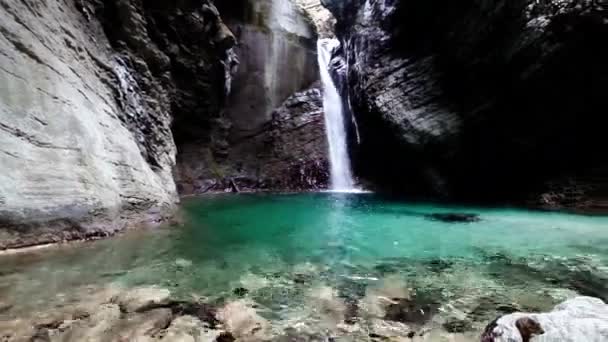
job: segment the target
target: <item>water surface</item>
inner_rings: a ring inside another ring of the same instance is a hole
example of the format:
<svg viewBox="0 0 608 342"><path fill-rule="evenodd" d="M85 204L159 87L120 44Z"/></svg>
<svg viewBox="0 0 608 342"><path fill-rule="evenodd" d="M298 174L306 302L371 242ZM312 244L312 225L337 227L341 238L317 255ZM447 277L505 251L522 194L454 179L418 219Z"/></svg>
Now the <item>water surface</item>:
<svg viewBox="0 0 608 342"><path fill-rule="evenodd" d="M401 287L416 305L434 311L407 324L435 325L450 330L478 330L496 315L514 310L548 310L565 299L579 294L608 298L608 217L577 215L506 208L451 207L390 201L372 194L345 194L318 193L290 195L222 195L184 200L183 208L185 223L181 226L131 233L105 241L64 246L0 258L0 302L10 303L13 307L0 315L18 316L66 301L76 289L89 285L117 283L127 286L156 285L169 288L175 296L186 298L195 295L213 302L221 302L244 295L259 303L263 317L282 324L310 320L318 302L314 295L329 290L348 309L343 318L351 321L368 314L363 304L372 293L393 292L390 288ZM481 220L469 223L448 223L428 219L429 213L476 213ZM454 329L453 320L460 322Z"/></svg>

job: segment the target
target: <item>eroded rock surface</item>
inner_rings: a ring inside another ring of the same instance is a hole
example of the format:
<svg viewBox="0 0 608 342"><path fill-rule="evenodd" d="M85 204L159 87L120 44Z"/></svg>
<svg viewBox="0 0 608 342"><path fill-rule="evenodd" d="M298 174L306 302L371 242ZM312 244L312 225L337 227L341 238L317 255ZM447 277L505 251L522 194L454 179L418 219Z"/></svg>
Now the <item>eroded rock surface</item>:
<svg viewBox="0 0 608 342"><path fill-rule="evenodd" d="M606 203L605 177L590 177L588 170L605 167L607 160L601 152L603 119L596 113L602 110L608 72L605 61L608 56L607 46L603 42L608 34L608 9L600 2L579 0L559 1L495 1L473 0L451 5L438 1L399 0L362 1L322 0L338 19L337 34L344 48L335 55L346 67L342 79L354 113L357 117L361 143L355 154L356 170L383 189L416 194L482 200L524 200L537 194L549 180L574 178L585 190L582 201L570 193L562 180L544 197L547 207L554 203L567 208L581 202L588 207Z"/></svg>
<svg viewBox="0 0 608 342"><path fill-rule="evenodd" d="M49 2L3 0L0 6L0 116L0 249L82 238L106 236L135 223L161 220L171 213L177 199L172 173L176 151L173 135L187 136L188 129L201 128L218 113L225 96L225 88L231 72L232 55L229 50L235 42L234 36L222 22L216 9L210 1L187 1L176 4L159 4L153 1L83 1Z"/></svg>
<svg viewBox="0 0 608 342"><path fill-rule="evenodd" d="M294 94L272 113L272 119L256 134L242 138L234 142L228 155L220 159L204 146L191 145L183 149L178 157L177 180L183 194L191 194L218 191L234 191L232 184L237 184L239 191L256 190L308 190L323 189L327 187L329 176L321 91L318 87L313 88Z"/></svg>

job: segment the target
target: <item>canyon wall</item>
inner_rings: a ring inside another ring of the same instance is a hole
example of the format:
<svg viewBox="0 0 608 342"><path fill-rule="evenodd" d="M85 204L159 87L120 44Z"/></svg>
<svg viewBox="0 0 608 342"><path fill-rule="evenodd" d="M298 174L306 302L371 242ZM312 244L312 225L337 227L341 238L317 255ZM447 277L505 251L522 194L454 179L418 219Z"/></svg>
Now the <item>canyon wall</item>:
<svg viewBox="0 0 608 342"><path fill-rule="evenodd" d="M176 173L179 191L183 194L194 194L212 191L251 190L312 190L326 187L327 170L326 145L323 130L319 87L311 85L318 79L319 74L316 59L316 28L294 0L230 0L216 3L226 24L235 34L237 42L234 50L239 56L239 64L221 118L217 120L211 134L186 141L176 137L179 149ZM295 178L309 179L303 183ZM302 91L291 98L291 94ZM290 111L291 115L282 115Z"/></svg>
<svg viewBox="0 0 608 342"><path fill-rule="evenodd" d="M362 0L322 0L338 19L337 34L344 47L334 57L345 64L344 72L339 79L359 124L361 144L353 147L357 172L378 188L403 194L474 200L528 200L551 207L568 206L607 209L606 172L607 158L603 152L604 90L608 85L608 47L604 42L608 34L608 5L597 1L497 1L471 0L450 4L439 1L395 0L366 1Z"/></svg>
<svg viewBox="0 0 608 342"><path fill-rule="evenodd" d="M178 201L176 182L198 170L213 184L238 181L244 167L248 176L260 169L271 178L274 188L316 188L322 186L325 166L319 106L320 93L317 88L290 97L294 92L307 89L317 77L312 46L315 35L311 25L292 4L278 37L264 24L266 7L250 11L243 1L221 3L234 33L224 22L218 9L211 0L184 0L173 2L145 0L67 0L42 2L35 0L0 0L0 202L0 249L111 235L127 227L163 221L170 217ZM268 60L271 47L280 53L273 59L281 67L272 73L253 70ZM210 161L192 150L219 157ZM240 16L234 10L263 16L259 17ZM284 149L290 146L298 153L288 154ZM248 108L259 100L264 107ZM181 188L193 187L190 178ZM253 128L243 135L239 128ZM229 147L235 147L228 160ZM220 184L212 190L225 190ZM289 72L296 65L299 73Z"/></svg>

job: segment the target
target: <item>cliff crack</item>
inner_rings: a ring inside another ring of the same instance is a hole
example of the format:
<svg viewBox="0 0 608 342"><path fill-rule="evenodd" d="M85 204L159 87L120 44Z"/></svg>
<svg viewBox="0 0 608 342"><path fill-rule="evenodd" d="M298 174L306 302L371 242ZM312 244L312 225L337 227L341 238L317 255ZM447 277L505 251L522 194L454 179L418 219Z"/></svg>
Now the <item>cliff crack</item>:
<svg viewBox="0 0 608 342"><path fill-rule="evenodd" d="M16 137L37 147L41 148L62 150L75 151L80 151L80 148L53 145L53 144L47 142L41 141L36 137L21 130L17 128L11 127L3 123L0 123L0 129Z"/></svg>
<svg viewBox="0 0 608 342"><path fill-rule="evenodd" d="M67 77L48 63L47 63L39 56L33 51L31 47L22 42L15 34L11 32L4 26L0 26L0 31L7 40L14 46L16 50L24 54L29 57L36 62L48 68L56 73L63 78Z"/></svg>

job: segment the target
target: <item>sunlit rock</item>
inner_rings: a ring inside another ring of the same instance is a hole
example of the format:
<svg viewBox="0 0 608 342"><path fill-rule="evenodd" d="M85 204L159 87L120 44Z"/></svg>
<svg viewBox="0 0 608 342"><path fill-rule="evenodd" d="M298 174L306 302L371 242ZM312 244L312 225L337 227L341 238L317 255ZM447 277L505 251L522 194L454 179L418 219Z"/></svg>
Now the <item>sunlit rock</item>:
<svg viewBox="0 0 608 342"><path fill-rule="evenodd" d="M608 305L599 299L590 297L578 297L557 305L550 313L515 313L501 317L488 325L482 337L482 342L522 342L535 341L558 342L601 341L608 340Z"/></svg>

